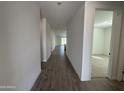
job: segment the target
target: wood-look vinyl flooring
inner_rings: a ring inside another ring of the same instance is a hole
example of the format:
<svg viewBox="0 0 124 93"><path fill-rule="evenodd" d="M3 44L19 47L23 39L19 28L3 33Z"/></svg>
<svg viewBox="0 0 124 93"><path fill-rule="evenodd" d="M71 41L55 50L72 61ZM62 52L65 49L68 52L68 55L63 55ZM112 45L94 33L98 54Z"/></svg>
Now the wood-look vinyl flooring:
<svg viewBox="0 0 124 93"><path fill-rule="evenodd" d="M57 46L48 60L48 62L42 64L41 69L42 67L42 71L35 83L32 89L32 91L89 91L112 91L119 90L117 91L124 90L124 82L113 81L106 78L93 78L91 81L81 82L78 76L73 68L66 55L64 52L64 47L62 46Z"/></svg>

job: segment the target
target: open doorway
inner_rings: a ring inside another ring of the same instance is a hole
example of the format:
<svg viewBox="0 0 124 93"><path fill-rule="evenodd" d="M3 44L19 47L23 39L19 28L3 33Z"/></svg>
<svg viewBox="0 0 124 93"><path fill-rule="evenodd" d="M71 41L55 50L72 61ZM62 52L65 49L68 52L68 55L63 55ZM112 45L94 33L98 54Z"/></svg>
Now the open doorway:
<svg viewBox="0 0 124 93"><path fill-rule="evenodd" d="M113 19L113 11L97 10L96 9L95 16L94 29L93 36L92 51L91 62L92 60L92 71L91 76L92 78L101 77L108 77L108 68L110 56L110 52L111 48L110 50L111 40L112 27Z"/></svg>
<svg viewBox="0 0 124 93"><path fill-rule="evenodd" d="M61 39L61 45L66 45L66 39L67 38L63 37Z"/></svg>

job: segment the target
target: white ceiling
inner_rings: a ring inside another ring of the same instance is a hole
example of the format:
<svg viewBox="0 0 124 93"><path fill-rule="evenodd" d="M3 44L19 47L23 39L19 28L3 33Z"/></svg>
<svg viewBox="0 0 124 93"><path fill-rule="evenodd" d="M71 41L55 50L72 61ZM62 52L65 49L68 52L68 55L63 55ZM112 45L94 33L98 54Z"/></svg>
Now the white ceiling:
<svg viewBox="0 0 124 93"><path fill-rule="evenodd" d="M112 26L113 12L114 11L108 11L98 10L96 11L95 20L95 26L94 24L95 27L104 28L111 27Z"/></svg>
<svg viewBox="0 0 124 93"><path fill-rule="evenodd" d="M40 1L42 2L40 2L41 6L41 9L45 17L46 15L47 19L47 20L51 26L54 30L61 30L61 31L66 29L66 25L70 19L75 13L80 6L80 5L84 3L85 2L79 1L62 1L61 2L62 4L58 6L58 5L57 3L61 1Z"/></svg>
<svg viewBox="0 0 124 93"><path fill-rule="evenodd" d="M66 30L54 30L56 36L62 37L66 37Z"/></svg>

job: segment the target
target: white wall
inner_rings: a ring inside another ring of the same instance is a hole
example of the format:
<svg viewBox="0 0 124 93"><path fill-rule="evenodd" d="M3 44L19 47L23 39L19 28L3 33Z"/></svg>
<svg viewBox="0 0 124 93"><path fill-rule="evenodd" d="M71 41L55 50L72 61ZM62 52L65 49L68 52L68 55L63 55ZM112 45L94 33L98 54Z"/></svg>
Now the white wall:
<svg viewBox="0 0 124 93"><path fill-rule="evenodd" d="M47 53L46 50L46 18L44 17L42 18L41 19L40 29L41 33L41 42L40 40L41 44L41 60L42 62L46 62L47 59L46 54Z"/></svg>
<svg viewBox="0 0 124 93"><path fill-rule="evenodd" d="M118 64L118 68L119 68L117 73L118 79L118 80L122 80L122 71L124 71L124 55L123 57L124 53L124 16L123 14L123 18L122 21L123 19L122 30L121 34L120 45L119 53L118 56L119 54L118 60L119 58ZM124 77L123 80L124 82ZM124 11L124 10L123 9L123 11Z"/></svg>
<svg viewBox="0 0 124 93"><path fill-rule="evenodd" d="M93 39L93 46L92 53L95 54L100 54L109 55L110 51L110 45L111 41L110 43L111 39L111 30L112 32L111 27L106 27L108 28L94 28Z"/></svg>
<svg viewBox="0 0 124 93"><path fill-rule="evenodd" d="M62 45L61 44L61 37L60 36L56 36L56 46Z"/></svg>
<svg viewBox="0 0 124 93"><path fill-rule="evenodd" d="M52 52L54 49L56 44L56 40L55 33L54 31L51 31L52 43Z"/></svg>
<svg viewBox="0 0 124 93"><path fill-rule="evenodd" d="M50 57L51 53L55 47L55 33L51 28L48 22L47 23L47 19L44 17L42 17L41 20L41 48L42 62L47 62L48 58Z"/></svg>
<svg viewBox="0 0 124 93"><path fill-rule="evenodd" d="M104 46L105 43L103 42L105 42L104 29L100 28L94 28L93 39L93 46L92 53L95 54L104 54L105 47Z"/></svg>
<svg viewBox="0 0 124 93"><path fill-rule="evenodd" d="M5 6L4 2L0 2L0 86L1 86L5 85L1 82L7 82L9 80L10 82L9 78L13 78L11 74L8 79L8 77L7 77L9 73L13 73L9 71L12 69L10 68L12 68L9 62L8 53L9 55L8 50L8 46L7 48L8 44L8 35L7 37L8 33L8 32L5 31L5 21L4 23L5 18L4 13L5 15L4 10L5 10L4 6ZM2 90L1 88L0 90Z"/></svg>
<svg viewBox="0 0 124 93"><path fill-rule="evenodd" d="M105 34L105 45L104 43L105 47L104 45L105 49L104 47L104 53L105 55L109 55L110 51L111 38L112 28L113 27L109 27L104 29L105 31L104 30Z"/></svg>
<svg viewBox="0 0 124 93"><path fill-rule="evenodd" d="M47 50L46 48L47 54L46 56L48 61L49 56L50 58L51 53L55 47L54 48L55 44L54 46L55 42L54 44L55 39L54 41L55 37L54 39L55 34L52 30L48 22L46 22L46 46ZM53 42L53 43L52 44L52 42Z"/></svg>
<svg viewBox="0 0 124 93"><path fill-rule="evenodd" d="M83 38L83 34L84 26L83 28L84 24L84 8L82 5L81 7L75 14L70 22L67 27L67 52L66 50L67 54L67 55L72 64L80 79L81 79L82 69L82 54Z"/></svg>
<svg viewBox="0 0 124 93"><path fill-rule="evenodd" d="M0 14L0 20L1 18L0 24L2 24L2 28L0 28L0 34L1 42L0 42L3 46L2 48L2 52L0 52L0 56L1 54L3 59L0 59L0 82L4 82L3 81L7 84L6 85L12 86L16 86L16 88L12 90L30 90L41 71L40 66L40 22L40 9L38 5L33 2L0 2L0 12L3 14ZM6 90L10 90L12 89L4 89Z"/></svg>

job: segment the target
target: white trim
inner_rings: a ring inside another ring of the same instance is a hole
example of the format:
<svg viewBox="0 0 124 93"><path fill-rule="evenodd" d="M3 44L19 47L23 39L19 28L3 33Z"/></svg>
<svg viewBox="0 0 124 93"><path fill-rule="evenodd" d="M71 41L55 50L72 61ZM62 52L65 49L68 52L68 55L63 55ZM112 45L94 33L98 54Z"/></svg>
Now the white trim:
<svg viewBox="0 0 124 93"><path fill-rule="evenodd" d="M112 39L111 43L111 47L110 50L111 48L110 62L110 67L109 72L110 70L109 75L110 73L109 77L110 79L114 79L117 80L118 69L118 65L119 59L118 59L120 44L120 35L121 31L122 19L122 10L120 9L115 9L114 11L113 22L112 31L112 35L111 39L112 37L111 41ZM120 14L117 13L120 11Z"/></svg>
<svg viewBox="0 0 124 93"><path fill-rule="evenodd" d="M123 53L121 49L123 49L122 44L123 41L122 40L123 35L122 37L123 33L122 31L124 30L123 24L124 26L124 21L122 21L121 29L120 38L120 43L119 52L118 59L119 57L118 66L117 79L118 80L120 81L123 80L122 77L122 71L124 71L124 67L123 54L121 53ZM122 14L124 15L124 11L122 11ZM124 17L124 16L122 16L123 17ZM124 19L123 19L123 20L124 20Z"/></svg>

